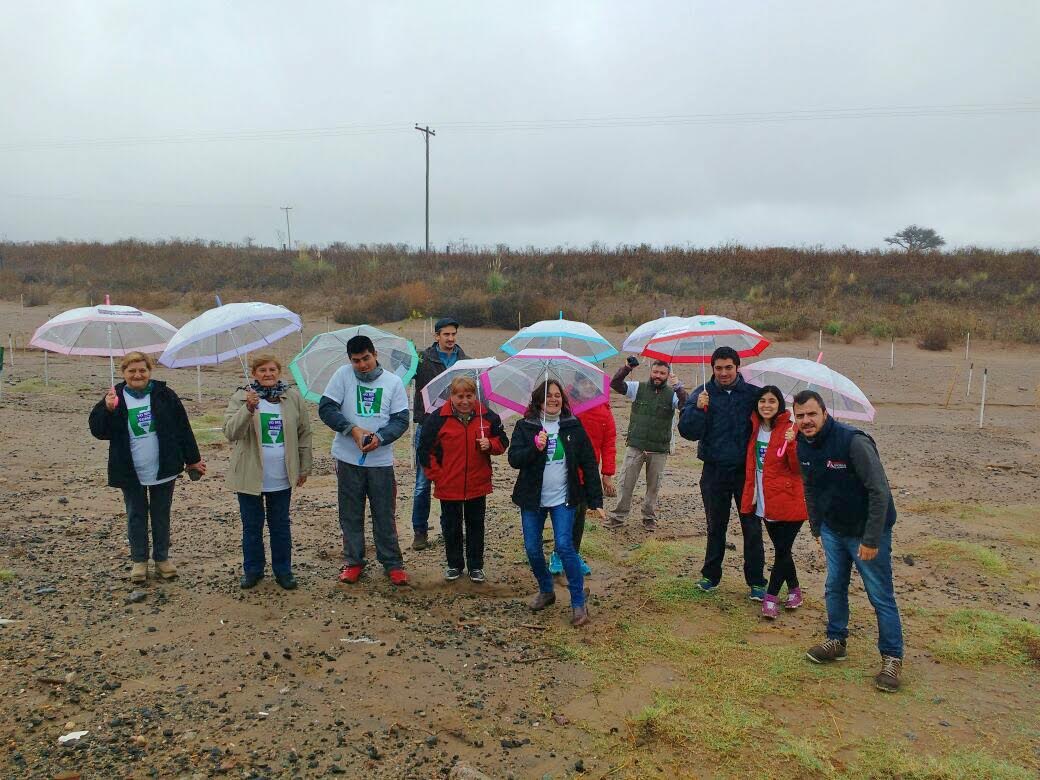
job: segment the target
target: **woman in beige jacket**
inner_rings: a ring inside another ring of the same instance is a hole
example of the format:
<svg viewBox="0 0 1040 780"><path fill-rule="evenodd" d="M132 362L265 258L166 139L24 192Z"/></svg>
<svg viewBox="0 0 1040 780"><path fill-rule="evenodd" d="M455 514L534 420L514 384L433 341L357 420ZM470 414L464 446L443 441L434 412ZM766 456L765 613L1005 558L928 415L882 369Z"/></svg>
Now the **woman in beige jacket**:
<svg viewBox="0 0 1040 780"><path fill-rule="evenodd" d="M226 484L238 494L242 526L243 572L239 585L244 589L252 588L263 578L265 570L263 531L265 520L269 530L272 571L277 582L284 589L294 589L298 585L291 569L291 535L289 511L292 487L302 487L311 471L312 461L310 414L300 393L281 382L282 365L273 353L258 353L249 361L253 382L233 395L225 413L223 431L233 448Z"/></svg>

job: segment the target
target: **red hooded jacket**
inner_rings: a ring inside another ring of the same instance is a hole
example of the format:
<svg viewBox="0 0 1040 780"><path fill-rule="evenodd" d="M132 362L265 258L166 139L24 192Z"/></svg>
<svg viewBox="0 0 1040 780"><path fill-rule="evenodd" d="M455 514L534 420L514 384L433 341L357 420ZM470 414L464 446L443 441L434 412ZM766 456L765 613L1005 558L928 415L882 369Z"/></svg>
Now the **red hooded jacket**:
<svg viewBox="0 0 1040 780"><path fill-rule="evenodd" d="M473 416L466 426L455 416L450 400L436 413L429 415L423 423L418 450L418 458L428 478L434 485L434 497L447 501L463 501L488 495L492 492L492 471L491 456L505 453L509 443L499 416L478 403L474 405ZM481 452L477 443L481 435L481 427L490 444L490 452Z"/></svg>
<svg viewBox="0 0 1040 780"><path fill-rule="evenodd" d="M784 411L775 417L763 466L763 490L765 497L765 517L774 521L803 521L807 519L807 515L802 478L797 453L797 442L788 443L783 459L777 453L784 443L786 432L791 426L790 412ZM756 441L760 427L758 415L753 413L751 417L752 429L746 456L745 479L740 510L742 514L754 514L756 510Z"/></svg>
<svg viewBox="0 0 1040 780"><path fill-rule="evenodd" d="M609 404L603 404L591 408L577 416L583 427L592 445L603 476L613 476L616 472L616 423Z"/></svg>

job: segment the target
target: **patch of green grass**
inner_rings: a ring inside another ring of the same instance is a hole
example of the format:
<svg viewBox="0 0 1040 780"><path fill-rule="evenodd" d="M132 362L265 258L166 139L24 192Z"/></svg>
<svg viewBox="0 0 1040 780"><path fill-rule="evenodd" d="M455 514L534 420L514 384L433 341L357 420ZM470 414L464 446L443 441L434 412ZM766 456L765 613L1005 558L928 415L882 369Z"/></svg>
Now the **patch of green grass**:
<svg viewBox="0 0 1040 780"><path fill-rule="evenodd" d="M587 521L581 544L581 555L588 560L593 560L611 562L617 562L617 555L615 551L615 545L612 540L606 538L602 529L598 524Z"/></svg>
<svg viewBox="0 0 1040 780"><path fill-rule="evenodd" d="M209 412L191 419L190 423L197 442L199 446L204 446L218 442L225 442L226 440L222 431L224 418L222 413Z"/></svg>
<svg viewBox="0 0 1040 780"><path fill-rule="evenodd" d="M653 539L649 539L637 547L630 555L628 560L637 567L649 573L660 574L668 573L674 569L679 561L703 554L703 547L688 542L678 541L660 541Z"/></svg>
<svg viewBox="0 0 1040 780"><path fill-rule="evenodd" d="M31 377L18 382L11 388L13 392L21 394L58 393L72 393L76 392L75 388L55 380L51 379L48 386L42 377ZM103 391L99 394L103 395Z"/></svg>
<svg viewBox="0 0 1040 780"><path fill-rule="evenodd" d="M683 605L696 600L712 598L711 594L707 594L698 588L695 580L685 577L665 577L654 581L650 586L650 592L657 603L663 605Z"/></svg>
<svg viewBox="0 0 1040 780"><path fill-rule="evenodd" d="M952 613L943 621L938 638L931 645L931 650L938 657L962 664L973 666L1002 663L1018 666L1040 663L1040 626L1023 619L1017 619L986 610L976 609L963 609Z"/></svg>
<svg viewBox="0 0 1040 780"><path fill-rule="evenodd" d="M1011 570L1006 561L996 552L980 544L956 540L934 540L918 548L925 557L931 557L937 560L942 560L964 562L977 566L991 573L998 574L1006 574Z"/></svg>
<svg viewBox="0 0 1040 780"><path fill-rule="evenodd" d="M13 580L16 576L14 571L6 569L0 569L0 582L5 582Z"/></svg>
<svg viewBox="0 0 1040 780"><path fill-rule="evenodd" d="M868 740L859 746L856 758L841 776L851 779L856 778L899 778L903 780L980 780L984 778L995 780L1025 780L1036 776L1034 771L988 754L980 750L960 750L944 755L923 755L906 747L881 740Z"/></svg>
<svg viewBox="0 0 1040 780"><path fill-rule="evenodd" d="M826 776L833 774L833 769L826 757L826 750L822 745L806 737L799 737L783 732L778 751L780 755L791 759L800 767L809 772L815 773Z"/></svg>

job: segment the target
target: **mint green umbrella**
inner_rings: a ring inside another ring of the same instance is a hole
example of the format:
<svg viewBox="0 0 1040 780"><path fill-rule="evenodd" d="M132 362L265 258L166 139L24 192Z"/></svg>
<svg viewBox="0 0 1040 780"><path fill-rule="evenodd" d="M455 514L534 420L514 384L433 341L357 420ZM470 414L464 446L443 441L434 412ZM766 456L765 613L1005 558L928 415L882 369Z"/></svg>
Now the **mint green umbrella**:
<svg viewBox="0 0 1040 780"><path fill-rule="evenodd" d="M412 341L369 325L361 325L320 334L314 337L290 363L289 367L305 399L318 403L333 374L342 366L351 365L346 348L348 340L357 335L367 335L374 344L380 365L386 370L395 374L406 384L414 377L418 364L418 355Z"/></svg>

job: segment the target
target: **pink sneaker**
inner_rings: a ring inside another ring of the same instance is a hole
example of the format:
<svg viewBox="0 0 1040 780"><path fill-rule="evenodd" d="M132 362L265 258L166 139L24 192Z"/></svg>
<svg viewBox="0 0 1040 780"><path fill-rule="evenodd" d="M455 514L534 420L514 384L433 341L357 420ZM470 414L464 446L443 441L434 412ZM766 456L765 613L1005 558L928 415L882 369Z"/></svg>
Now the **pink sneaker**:
<svg viewBox="0 0 1040 780"><path fill-rule="evenodd" d="M784 608L788 610L793 610L802 606L803 601L800 588L797 587L789 590L788 596L784 604Z"/></svg>
<svg viewBox="0 0 1040 780"><path fill-rule="evenodd" d="M761 614L766 619L774 620L778 617L779 611L779 602L777 596L766 594L763 599Z"/></svg>

